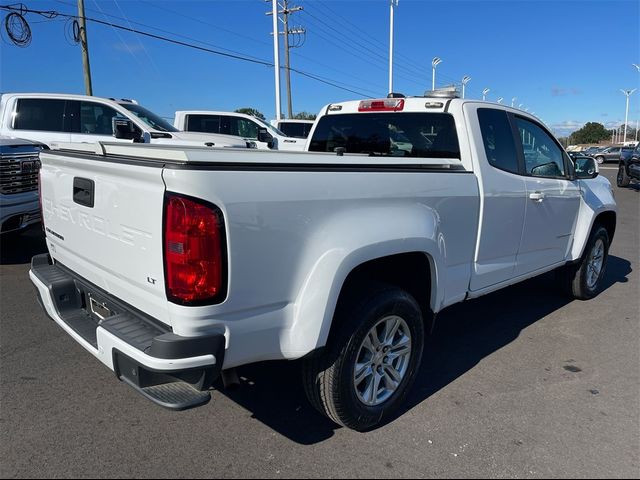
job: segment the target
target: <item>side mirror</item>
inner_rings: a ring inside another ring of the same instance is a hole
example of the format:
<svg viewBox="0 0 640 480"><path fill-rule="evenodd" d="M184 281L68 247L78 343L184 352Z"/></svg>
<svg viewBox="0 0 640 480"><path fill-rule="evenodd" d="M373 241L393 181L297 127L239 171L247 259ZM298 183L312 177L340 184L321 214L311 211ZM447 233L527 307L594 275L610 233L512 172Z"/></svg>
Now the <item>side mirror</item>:
<svg viewBox="0 0 640 480"><path fill-rule="evenodd" d="M273 148L274 144L273 140L273 136L268 132L266 128L262 127L258 129L258 141L263 143L267 143L269 148Z"/></svg>
<svg viewBox="0 0 640 480"><path fill-rule="evenodd" d="M586 157L577 157L575 160L575 172L576 178L581 179L591 179L596 178L599 174L599 169L597 163L595 159L591 157Z"/></svg>
<svg viewBox="0 0 640 480"><path fill-rule="evenodd" d="M124 117L114 117L112 120L112 128L113 136L118 139L123 139L132 140L135 142L142 142L140 129L133 123L133 121Z"/></svg>

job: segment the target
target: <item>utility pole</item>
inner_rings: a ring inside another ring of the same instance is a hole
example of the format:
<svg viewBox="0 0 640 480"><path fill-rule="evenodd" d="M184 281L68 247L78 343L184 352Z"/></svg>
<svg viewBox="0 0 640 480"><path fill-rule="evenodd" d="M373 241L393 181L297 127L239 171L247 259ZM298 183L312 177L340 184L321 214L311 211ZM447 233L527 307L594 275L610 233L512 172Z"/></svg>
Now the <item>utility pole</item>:
<svg viewBox="0 0 640 480"><path fill-rule="evenodd" d="M274 37L284 35L285 63L287 94L288 117L292 118L293 114L291 90L290 65L290 49L289 36L297 34L301 35L307 32L301 28L289 29L289 15L296 12L303 10L303 7L296 6L290 8L288 4L288 0L282 0L282 5L279 4L277 0L272 0L273 8L271 12L265 14L274 16L274 29L273 33ZM283 22L284 28L284 32L278 32L278 19ZM278 6L283 9L278 11ZM282 19L278 16L282 14Z"/></svg>
<svg viewBox="0 0 640 480"><path fill-rule="evenodd" d="M92 97L92 85L88 46L86 27L86 23L84 7L84 0L78 0L78 14L80 26L79 33L83 61L84 79L86 94Z"/></svg>

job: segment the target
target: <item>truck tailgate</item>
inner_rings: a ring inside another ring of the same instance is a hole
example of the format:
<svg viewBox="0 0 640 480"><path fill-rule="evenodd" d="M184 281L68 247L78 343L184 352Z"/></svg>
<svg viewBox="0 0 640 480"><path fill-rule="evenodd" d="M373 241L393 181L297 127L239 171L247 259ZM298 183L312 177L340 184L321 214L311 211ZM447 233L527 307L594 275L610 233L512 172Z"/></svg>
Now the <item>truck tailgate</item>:
<svg viewBox="0 0 640 480"><path fill-rule="evenodd" d="M41 173L43 217L48 247L52 258L104 290L170 326L164 280L162 240L164 185L162 178L162 161L155 165L136 165L119 163L82 155L50 151L41 153L42 163Z"/></svg>

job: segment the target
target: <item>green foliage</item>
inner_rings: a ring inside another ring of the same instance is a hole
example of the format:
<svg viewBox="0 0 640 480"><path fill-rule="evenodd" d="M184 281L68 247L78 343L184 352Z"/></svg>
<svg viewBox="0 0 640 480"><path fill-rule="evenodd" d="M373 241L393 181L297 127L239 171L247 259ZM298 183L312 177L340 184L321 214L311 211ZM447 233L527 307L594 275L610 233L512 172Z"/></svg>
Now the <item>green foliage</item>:
<svg viewBox="0 0 640 480"><path fill-rule="evenodd" d="M266 120L266 118L261 112L256 109L247 107L243 107L245 108L240 108L235 110L236 113L241 113L253 116L262 120Z"/></svg>
<svg viewBox="0 0 640 480"><path fill-rule="evenodd" d="M572 133L570 139L571 144L582 144L597 143L603 140L611 139L611 132L604 127L601 123L593 122L587 122L583 128Z"/></svg>
<svg viewBox="0 0 640 480"><path fill-rule="evenodd" d="M293 119L306 120L315 120L317 115L313 114L304 111L298 113L293 116Z"/></svg>

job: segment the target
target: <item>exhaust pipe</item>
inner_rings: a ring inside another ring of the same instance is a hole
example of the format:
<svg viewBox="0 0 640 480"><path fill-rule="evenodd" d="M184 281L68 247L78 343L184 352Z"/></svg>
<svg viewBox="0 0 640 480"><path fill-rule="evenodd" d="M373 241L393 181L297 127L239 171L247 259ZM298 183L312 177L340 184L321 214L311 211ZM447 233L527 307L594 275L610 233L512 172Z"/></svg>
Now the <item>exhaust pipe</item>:
<svg viewBox="0 0 640 480"><path fill-rule="evenodd" d="M224 388L227 390L237 390L240 386L240 381L235 368L233 368L228 370L224 370L221 372L221 376Z"/></svg>

